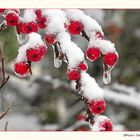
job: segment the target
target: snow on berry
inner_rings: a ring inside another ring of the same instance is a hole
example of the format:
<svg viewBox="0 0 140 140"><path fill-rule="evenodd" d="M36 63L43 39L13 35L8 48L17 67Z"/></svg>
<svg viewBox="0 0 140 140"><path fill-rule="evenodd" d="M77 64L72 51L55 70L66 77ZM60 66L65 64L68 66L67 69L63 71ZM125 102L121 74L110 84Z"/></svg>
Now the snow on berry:
<svg viewBox="0 0 140 140"><path fill-rule="evenodd" d="M92 131L112 131L113 129L112 122L105 116L101 115L99 116L95 116L94 119L95 122L93 126L92 127Z"/></svg>
<svg viewBox="0 0 140 140"><path fill-rule="evenodd" d="M61 32L63 33L58 34L57 38L59 41L61 45L62 52L65 54L66 54L67 57L69 62L68 63L68 68L72 69L73 68L77 67L80 63L81 62L84 60L84 54L80 48L73 42L72 43L70 35L66 32ZM77 55L74 55L75 54Z"/></svg>
<svg viewBox="0 0 140 140"><path fill-rule="evenodd" d="M59 9L47 9L46 11L45 9L45 13L47 18L47 30L46 28L47 33L56 34L62 32L63 32L67 29L64 28L64 24L67 23L67 19L65 14L64 11L63 11Z"/></svg>
<svg viewBox="0 0 140 140"><path fill-rule="evenodd" d="M100 101L98 100L103 99L103 90L99 87L94 78L93 78L88 74L86 72L82 72L81 75L81 91L83 91L83 96L85 97L90 101L94 100L95 101Z"/></svg>
<svg viewBox="0 0 140 140"><path fill-rule="evenodd" d="M98 100L100 101L93 101L95 100L91 101L90 105L90 109L92 113L96 114L100 114L104 112L106 108L106 104L104 100L102 99Z"/></svg>
<svg viewBox="0 0 140 140"><path fill-rule="evenodd" d="M30 68L29 64L27 62L23 61L21 62L17 62L14 64L15 74L20 77L22 78L27 76L29 72Z"/></svg>

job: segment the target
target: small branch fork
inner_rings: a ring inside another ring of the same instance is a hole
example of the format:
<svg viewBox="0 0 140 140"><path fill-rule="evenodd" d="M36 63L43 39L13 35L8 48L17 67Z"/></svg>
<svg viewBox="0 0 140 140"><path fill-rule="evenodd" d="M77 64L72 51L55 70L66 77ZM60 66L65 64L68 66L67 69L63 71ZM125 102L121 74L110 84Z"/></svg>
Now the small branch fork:
<svg viewBox="0 0 140 140"><path fill-rule="evenodd" d="M2 54L1 47L0 48L0 52L1 66L2 67L1 70L0 85L0 89L2 89L2 87L6 84L10 77L10 76L9 74L6 78L5 72L6 74L5 69L4 58Z"/></svg>

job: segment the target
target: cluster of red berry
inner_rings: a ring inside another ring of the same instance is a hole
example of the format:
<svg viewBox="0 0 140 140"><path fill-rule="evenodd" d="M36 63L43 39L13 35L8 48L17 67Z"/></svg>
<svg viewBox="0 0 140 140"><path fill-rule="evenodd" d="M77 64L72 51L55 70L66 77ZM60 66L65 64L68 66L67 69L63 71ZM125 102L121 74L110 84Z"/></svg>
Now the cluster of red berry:
<svg viewBox="0 0 140 140"><path fill-rule="evenodd" d="M36 14L36 19L32 21L28 22L25 22L20 16L20 11L15 9L9 9L11 10L4 9L0 9L0 13L2 13L5 19L7 27L8 26L15 26L18 34L25 34L29 35L32 33L36 33L40 29L46 29L47 27L47 19L46 15L43 15L42 11L39 9L34 10L35 16ZM47 51L46 45L49 46L54 45L57 40L57 34L51 34L47 32L48 33L45 33L43 38L44 40L44 44L36 44L35 46L29 47L26 51L26 61L17 61L14 66L16 74L20 77L24 77L31 73L31 63L33 62L37 62L39 61L46 55ZM109 52L105 54L102 54L102 52L98 47L94 46L87 49L85 55L87 59L91 61L95 61L101 56L102 56L103 62L109 67L113 67L116 63L118 59L118 55L114 52ZM86 63L82 60L75 68L71 69L67 68L67 76L69 79L77 82L80 81L81 75L81 73L87 71L88 67ZM98 114L97 115L101 114L105 111L106 107L106 104L103 98L99 100L93 100L91 101L87 100L86 104L87 102L90 112L94 115ZM64 27L70 34L75 35L81 34L84 30L84 25L79 21L69 20L69 23L64 23ZM105 121L101 123L101 127L103 127L106 131L112 130L112 124L109 120L105 120ZM104 37L101 32L96 32L95 37L100 40L104 40Z"/></svg>

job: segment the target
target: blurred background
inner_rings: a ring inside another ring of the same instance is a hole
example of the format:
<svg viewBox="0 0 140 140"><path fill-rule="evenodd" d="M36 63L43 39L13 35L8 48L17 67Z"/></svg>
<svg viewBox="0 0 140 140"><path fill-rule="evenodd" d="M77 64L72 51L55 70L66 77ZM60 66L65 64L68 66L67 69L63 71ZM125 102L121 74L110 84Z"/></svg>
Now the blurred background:
<svg viewBox="0 0 140 140"><path fill-rule="evenodd" d="M84 105L75 94L77 94L73 88L73 84L66 77L66 71L67 65L64 63L61 68L55 69L53 65L53 52L52 48L48 48L48 53L44 59L41 62L33 64L33 75L25 79L21 79L14 75L13 66L14 59L17 53L17 41L13 31L14 29L6 29L5 33L0 33L0 42L4 42L4 56L7 63L6 64L7 74L10 74L10 79L4 87L0 91L0 113L8 106L10 106L10 110L6 116L0 121L0 130L3 130L7 121L8 121L8 125L7 130L78 130L89 130L86 123L83 122ZM110 118L114 125L114 131L135 130L140 130L140 54L139 50L140 46L140 10L102 10L82 9L89 15L100 23L105 34L105 38L110 40L115 43L120 58L118 63L112 72L112 82L108 85L104 85L102 79L102 63L100 59L94 63L87 60L88 66L89 66L88 73L96 79L98 84L104 89L105 95L105 99L107 103L107 109L104 114ZM84 38L76 36L72 36L72 40L78 44L84 51L89 43Z"/></svg>

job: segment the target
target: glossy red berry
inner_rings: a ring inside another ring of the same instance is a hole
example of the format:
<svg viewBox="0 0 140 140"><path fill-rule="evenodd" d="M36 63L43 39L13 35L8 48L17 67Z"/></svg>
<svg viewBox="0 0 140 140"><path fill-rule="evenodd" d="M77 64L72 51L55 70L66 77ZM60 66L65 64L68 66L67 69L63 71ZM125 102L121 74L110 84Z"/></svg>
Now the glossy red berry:
<svg viewBox="0 0 140 140"><path fill-rule="evenodd" d="M24 32L27 34L34 32L37 32L38 31L38 27L36 23L32 21L33 22L29 22L25 24L24 28Z"/></svg>
<svg viewBox="0 0 140 140"><path fill-rule="evenodd" d="M37 22L38 27L42 29L46 28L46 21L47 21L45 17L42 17L38 19Z"/></svg>
<svg viewBox="0 0 140 140"><path fill-rule="evenodd" d="M110 66L111 66L115 65L118 59L118 57L116 53L108 53L104 55L103 54L103 59L104 63Z"/></svg>
<svg viewBox="0 0 140 140"><path fill-rule="evenodd" d="M80 31L81 33L84 27L82 23L78 21L71 21L69 25L68 26L68 31L72 34L76 34L74 35L79 34L80 34Z"/></svg>
<svg viewBox="0 0 140 140"><path fill-rule="evenodd" d="M100 49L98 48L88 48L86 52L86 55L87 59L91 60L89 61L94 61L98 59L99 58L101 53L100 54Z"/></svg>
<svg viewBox="0 0 140 140"><path fill-rule="evenodd" d="M78 66L80 70L86 71L88 69L87 65L82 62L78 65Z"/></svg>
<svg viewBox="0 0 140 140"><path fill-rule="evenodd" d="M79 80L80 78L80 72L76 69L72 69L74 70L68 70L67 75L67 77L71 80Z"/></svg>
<svg viewBox="0 0 140 140"><path fill-rule="evenodd" d="M17 14L13 13L8 13L5 17L6 21L8 26L16 26L18 23L18 18Z"/></svg>
<svg viewBox="0 0 140 140"><path fill-rule="evenodd" d="M103 39L104 37L102 33L100 32L96 32L96 35L95 36L100 39Z"/></svg>
<svg viewBox="0 0 140 140"><path fill-rule="evenodd" d="M104 112L106 108L106 104L104 100L100 100L98 101L92 101L90 104L90 108L91 112L96 114L100 114Z"/></svg>
<svg viewBox="0 0 140 140"><path fill-rule="evenodd" d="M14 64L15 73L20 77L25 77L29 72L30 67L28 63L26 62L18 62Z"/></svg>
<svg viewBox="0 0 140 140"><path fill-rule="evenodd" d="M51 45L55 43L55 35L51 34L45 34L44 37L44 39L46 43Z"/></svg>
<svg viewBox="0 0 140 140"><path fill-rule="evenodd" d="M24 30L25 26L24 28L25 24L26 23L21 22L20 21L16 27L18 34L23 33L24 33Z"/></svg>
<svg viewBox="0 0 140 140"><path fill-rule="evenodd" d="M28 61L35 62L37 62L41 60L42 56L41 51L38 49L31 48L27 50L26 53L26 54Z"/></svg>
<svg viewBox="0 0 140 140"><path fill-rule="evenodd" d="M100 126L100 131L112 131L113 130L113 126L111 121L107 119L105 119L102 123L101 121L99 128Z"/></svg>

